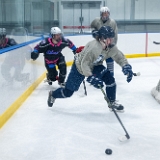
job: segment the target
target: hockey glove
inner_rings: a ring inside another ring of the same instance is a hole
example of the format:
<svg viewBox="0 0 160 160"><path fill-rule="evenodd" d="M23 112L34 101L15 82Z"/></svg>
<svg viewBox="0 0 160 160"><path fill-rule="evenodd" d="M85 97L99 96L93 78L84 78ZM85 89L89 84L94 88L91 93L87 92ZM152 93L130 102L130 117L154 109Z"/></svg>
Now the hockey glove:
<svg viewBox="0 0 160 160"><path fill-rule="evenodd" d="M35 60L39 57L39 53L35 50L32 52L31 53L31 59Z"/></svg>
<svg viewBox="0 0 160 160"><path fill-rule="evenodd" d="M122 67L122 73L123 71L124 75L127 75L127 82L129 83L132 79L133 76L132 67L130 64L126 64L126 65Z"/></svg>
<svg viewBox="0 0 160 160"><path fill-rule="evenodd" d="M84 46L80 46L80 47L73 51L74 54L79 53L84 49Z"/></svg>
<svg viewBox="0 0 160 160"><path fill-rule="evenodd" d="M99 63L102 63L103 59L103 55L101 53L98 58L93 62L93 65L99 65Z"/></svg>
<svg viewBox="0 0 160 160"><path fill-rule="evenodd" d="M103 81L101 79L97 78L93 75L94 76L90 76L87 78L87 82L88 82L96 88L99 89L101 89L99 88L104 86L103 84ZM101 87L99 87L99 86L100 86Z"/></svg>

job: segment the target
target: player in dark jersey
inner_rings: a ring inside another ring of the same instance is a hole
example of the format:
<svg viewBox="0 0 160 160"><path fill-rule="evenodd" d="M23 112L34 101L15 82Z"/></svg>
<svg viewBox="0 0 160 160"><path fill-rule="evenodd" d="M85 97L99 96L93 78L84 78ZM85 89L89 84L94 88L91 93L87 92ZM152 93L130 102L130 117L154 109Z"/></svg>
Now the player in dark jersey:
<svg viewBox="0 0 160 160"><path fill-rule="evenodd" d="M25 54L17 51L18 52L11 52L5 53L5 58L2 64L1 63L1 68L0 68L2 76L7 81L7 85L8 85L12 84L14 80L19 81L17 82L22 82L22 84L26 84L28 81L29 77L29 73L22 73L23 69L25 65L25 59L29 60L30 59L29 54ZM9 47L16 45L17 45L17 43L14 39L6 37L7 33L5 28L0 28L0 49L6 48ZM11 75L11 70L14 69L14 73L12 74Z"/></svg>
<svg viewBox="0 0 160 160"><path fill-rule="evenodd" d="M12 46L17 44L14 39L8 38L6 36L6 29L4 28L0 28L0 49L1 49Z"/></svg>
<svg viewBox="0 0 160 160"><path fill-rule="evenodd" d="M52 85L52 82L58 80L58 84L62 86L64 86L64 83L67 71L65 58L61 52L67 45L75 54L76 49L75 45L68 39L63 37L62 34L61 30L57 27L52 27L51 30L51 37L47 38L46 38L42 41L35 47L33 52L31 53L31 57L34 61L35 60L38 58L40 52L44 54L44 58L45 66L48 72L46 76L47 78L47 80L46 81L50 84L48 85ZM59 74L58 76L58 72L56 69L56 65L57 65L59 70Z"/></svg>

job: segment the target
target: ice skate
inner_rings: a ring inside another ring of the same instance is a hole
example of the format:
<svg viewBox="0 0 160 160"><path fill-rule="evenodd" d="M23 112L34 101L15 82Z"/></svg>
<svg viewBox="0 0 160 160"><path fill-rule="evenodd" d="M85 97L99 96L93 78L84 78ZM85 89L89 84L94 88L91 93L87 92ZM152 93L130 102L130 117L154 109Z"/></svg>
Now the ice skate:
<svg viewBox="0 0 160 160"><path fill-rule="evenodd" d="M48 107L52 107L54 102L55 102L55 98L52 96L52 92L54 91L49 91L48 100L47 99Z"/></svg>
<svg viewBox="0 0 160 160"><path fill-rule="evenodd" d="M46 77L47 77L44 81L45 84L46 82L50 85L52 85L52 82L49 78L48 73L46 73Z"/></svg>
<svg viewBox="0 0 160 160"><path fill-rule="evenodd" d="M58 83L60 86L60 87L64 88L66 83L65 82L63 83L58 82Z"/></svg>
<svg viewBox="0 0 160 160"><path fill-rule="evenodd" d="M121 104L118 104L116 101L112 102L108 106L110 108L110 111L112 111L112 107L113 107L116 112L124 112L124 107ZM111 107L111 106L113 106Z"/></svg>

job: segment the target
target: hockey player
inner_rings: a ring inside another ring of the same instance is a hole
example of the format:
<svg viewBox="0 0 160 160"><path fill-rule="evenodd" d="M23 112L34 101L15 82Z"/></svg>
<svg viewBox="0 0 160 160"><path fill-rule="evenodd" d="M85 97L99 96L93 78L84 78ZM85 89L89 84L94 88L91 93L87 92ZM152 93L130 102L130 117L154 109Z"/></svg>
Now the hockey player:
<svg viewBox="0 0 160 160"><path fill-rule="evenodd" d="M0 49L1 49L12 46L17 44L14 39L8 38L6 36L6 29L4 28L0 28Z"/></svg>
<svg viewBox="0 0 160 160"><path fill-rule="evenodd" d="M92 34L95 39L97 34L97 33L99 29L103 26L108 26L112 27L115 33L114 42L112 42L116 45L117 44L118 36L118 30L117 25L115 21L116 20L111 19L110 16L110 9L107 7L101 7L100 12L100 17L96 18L91 22ZM113 76L114 76L114 62L112 58L108 58L107 60L106 58L106 62L108 70L110 71Z"/></svg>
<svg viewBox="0 0 160 160"><path fill-rule="evenodd" d="M66 82L65 88L60 88L54 91L50 91L49 93L48 100L48 106L51 107L55 101L56 98L62 98L71 97L73 93L79 89L80 85L84 79L85 77L92 76L91 83L98 89L100 84L103 88L103 82L105 83L106 87L106 94L110 101L112 105L114 105L116 111L120 111L123 112L124 107L121 105L116 103L116 85L114 77L113 77L108 69L102 65L103 61L104 60L110 57L114 59L122 68L123 73L128 76L127 77L127 82L131 82L133 74L131 65L129 64L127 60L122 53L118 50L116 46L112 43L114 35L114 32L112 28L108 26L104 26L100 28L98 35L98 40L94 40L87 43L83 50L75 55L75 59L70 72L68 76L68 78ZM110 49L112 49L112 52L110 52ZM101 55L98 54L101 53Z"/></svg>
<svg viewBox="0 0 160 160"><path fill-rule="evenodd" d="M61 51L67 46L74 52L76 51L76 47L75 46L70 40L63 37L60 28L56 27L52 27L51 30L51 37L47 38L44 39L46 40L41 41L40 44L35 47L33 52L31 54L31 58L34 60L38 59L39 53L44 53L44 56L45 66L48 72L46 76L48 81L49 85L52 85L52 82L58 80L59 85L63 86L64 84L65 79L67 70L66 69L66 65L65 58L62 54ZM59 77L56 69L56 65L58 66L59 72Z"/></svg>
<svg viewBox="0 0 160 160"><path fill-rule="evenodd" d="M30 54L25 54L17 52L18 53L6 53L6 57L1 66L1 72L3 77L7 82L9 85L13 83L14 79L15 80L19 82L22 82L22 84L26 84L28 82L29 78L29 73L22 73L22 71L25 65L25 59L29 60L31 58L27 56ZM0 49L6 48L12 46L17 45L17 43L14 39L10 38L7 38L6 35L7 35L6 30L5 28L0 28ZM13 76L10 72L12 68L15 68Z"/></svg>

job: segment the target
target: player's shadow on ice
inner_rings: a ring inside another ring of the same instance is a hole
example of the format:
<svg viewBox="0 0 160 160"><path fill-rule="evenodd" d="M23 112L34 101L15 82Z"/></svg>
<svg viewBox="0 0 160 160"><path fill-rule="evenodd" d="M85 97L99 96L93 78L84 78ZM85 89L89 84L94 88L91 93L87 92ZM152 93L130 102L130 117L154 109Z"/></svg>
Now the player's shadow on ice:
<svg viewBox="0 0 160 160"><path fill-rule="evenodd" d="M57 85L49 85L46 83L44 84L43 85L41 88L36 88L36 90L44 90L45 93L46 89L48 91L53 90L53 91L59 88L59 86ZM47 95L48 95L48 94L47 93Z"/></svg>
<svg viewBox="0 0 160 160"><path fill-rule="evenodd" d="M89 121L95 123L95 122L106 123L106 122L113 123L118 123L118 121L113 112L110 112L109 110L104 113L105 112L99 112L99 110L96 114L95 110L93 113L92 111L90 112L87 111L87 113L84 109L84 113L81 109L81 111L76 110L78 111L65 110L65 107L63 111L58 109L59 108L53 108L55 109L51 109L54 114L54 115L58 116L57 115L64 117L65 116L68 120L69 116L71 118L75 118L84 121ZM122 113L118 113L118 114L122 121L127 122L132 120L133 119L134 121L141 118L139 115L134 114Z"/></svg>

